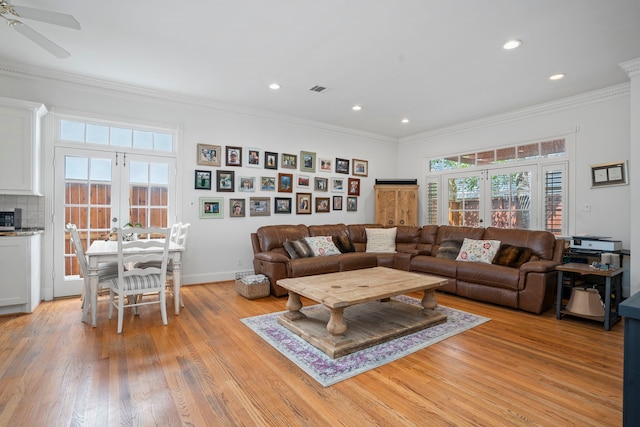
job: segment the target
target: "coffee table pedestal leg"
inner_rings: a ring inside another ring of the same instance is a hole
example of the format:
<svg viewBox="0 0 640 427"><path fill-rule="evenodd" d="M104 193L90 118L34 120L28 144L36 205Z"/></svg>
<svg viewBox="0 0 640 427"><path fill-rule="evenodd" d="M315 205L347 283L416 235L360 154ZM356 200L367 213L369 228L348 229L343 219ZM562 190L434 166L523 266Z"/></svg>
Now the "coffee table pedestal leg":
<svg viewBox="0 0 640 427"><path fill-rule="evenodd" d="M421 302L423 308L423 313L428 314L433 313L438 304L437 303L434 290L425 290L423 298Z"/></svg>
<svg viewBox="0 0 640 427"><path fill-rule="evenodd" d="M343 316L344 307L339 308L332 308L330 317L329 321L327 325L327 330L333 335L342 335L347 330L347 326Z"/></svg>
<svg viewBox="0 0 640 427"><path fill-rule="evenodd" d="M287 300L286 307L289 312L282 314L288 319L292 320L297 320L307 318L304 314L300 312L302 305L299 294L289 291L288 302Z"/></svg>

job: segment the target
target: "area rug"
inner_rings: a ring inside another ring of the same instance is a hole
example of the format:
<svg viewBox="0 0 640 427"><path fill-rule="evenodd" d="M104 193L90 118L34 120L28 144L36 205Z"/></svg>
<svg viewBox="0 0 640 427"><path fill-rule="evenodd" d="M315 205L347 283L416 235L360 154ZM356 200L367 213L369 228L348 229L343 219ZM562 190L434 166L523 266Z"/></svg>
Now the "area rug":
<svg viewBox="0 0 640 427"><path fill-rule="evenodd" d="M352 353L336 359L332 359L322 351L313 346L297 335L277 323L277 319L283 312L272 313L243 319L241 321L310 376L325 387L329 386L408 355L433 344L477 326L491 319L443 306L438 306L437 310L447 314L447 322L369 348ZM420 305L420 300L402 295L392 298L409 304ZM310 307L303 307L302 312Z"/></svg>

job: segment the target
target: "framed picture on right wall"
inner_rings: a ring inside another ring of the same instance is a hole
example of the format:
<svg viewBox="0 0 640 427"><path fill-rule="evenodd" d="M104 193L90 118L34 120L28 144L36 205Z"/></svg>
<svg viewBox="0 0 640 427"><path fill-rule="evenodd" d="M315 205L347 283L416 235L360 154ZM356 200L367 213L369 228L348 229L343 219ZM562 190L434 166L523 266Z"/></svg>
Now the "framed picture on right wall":
<svg viewBox="0 0 640 427"><path fill-rule="evenodd" d="M348 196L347 199L347 209L345 209L349 212L353 212L357 211L357 197L353 196Z"/></svg>

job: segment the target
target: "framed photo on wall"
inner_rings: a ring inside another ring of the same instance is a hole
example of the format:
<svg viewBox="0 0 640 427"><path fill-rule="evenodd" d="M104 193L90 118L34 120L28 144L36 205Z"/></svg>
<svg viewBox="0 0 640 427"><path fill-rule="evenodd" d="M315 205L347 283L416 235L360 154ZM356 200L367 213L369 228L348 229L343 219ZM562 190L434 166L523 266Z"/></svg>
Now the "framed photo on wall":
<svg viewBox="0 0 640 427"><path fill-rule="evenodd" d="M328 197L316 197L315 200L315 212L318 213L325 213L330 212L330 198Z"/></svg>
<svg viewBox="0 0 640 427"><path fill-rule="evenodd" d="M224 217L223 212L223 198L213 198L201 197L199 200L199 218L204 219L210 218L214 218L219 219Z"/></svg>
<svg viewBox="0 0 640 427"><path fill-rule="evenodd" d="M591 173L592 187L593 188L616 185L625 185L628 183L627 174L627 164L626 160L621 162L615 162L603 164L593 165L590 166Z"/></svg>
<svg viewBox="0 0 640 427"><path fill-rule="evenodd" d="M264 168L267 169L277 170L278 168L278 153L274 152L266 152L265 150L264 157Z"/></svg>
<svg viewBox="0 0 640 427"><path fill-rule="evenodd" d="M255 192L255 177L244 176L240 176L238 182L239 182L238 187L238 191L243 192Z"/></svg>
<svg viewBox="0 0 640 427"><path fill-rule="evenodd" d="M281 166L283 168L293 169L297 169L297 155L282 153L282 157Z"/></svg>
<svg viewBox="0 0 640 427"><path fill-rule="evenodd" d="M230 208L229 212L230 212L229 216L232 217L245 217L246 213L245 208L245 199L236 199L234 198L229 200L229 208Z"/></svg>
<svg viewBox="0 0 640 427"><path fill-rule="evenodd" d="M322 191L327 192L328 190L328 179L326 178L321 178L315 177L314 180L314 189L317 191Z"/></svg>
<svg viewBox="0 0 640 427"><path fill-rule="evenodd" d="M262 176L261 179L261 190L264 191L275 191L276 187L276 178L274 177Z"/></svg>
<svg viewBox="0 0 640 427"><path fill-rule="evenodd" d="M357 211L357 197L353 196L348 196L347 199L347 209L345 209L349 212L353 212Z"/></svg>
<svg viewBox="0 0 640 427"><path fill-rule="evenodd" d="M219 192L234 192L234 171L216 170L216 190Z"/></svg>
<svg viewBox="0 0 640 427"><path fill-rule="evenodd" d="M311 193L296 193L296 214L311 214L311 202L312 198Z"/></svg>
<svg viewBox="0 0 640 427"><path fill-rule="evenodd" d="M333 196L332 199L332 208L334 211L343 209L343 196Z"/></svg>
<svg viewBox="0 0 640 427"><path fill-rule="evenodd" d="M276 197L275 199L274 212L276 214L291 214L292 210L291 206L292 202L292 198L284 198Z"/></svg>
<svg viewBox="0 0 640 427"><path fill-rule="evenodd" d="M315 173L316 167L315 165L316 161L316 152L300 151L300 171L306 172L310 172Z"/></svg>
<svg viewBox="0 0 640 427"><path fill-rule="evenodd" d="M360 176L367 177L368 175L368 161L366 160L356 159L352 159L352 174L355 176Z"/></svg>
<svg viewBox="0 0 640 427"><path fill-rule="evenodd" d="M197 164L201 165L212 166L221 166L221 147L216 145L197 144Z"/></svg>
<svg viewBox="0 0 640 427"><path fill-rule="evenodd" d="M319 171L329 173L333 172L333 159L327 158L319 158L318 161L319 167Z"/></svg>
<svg viewBox="0 0 640 427"><path fill-rule="evenodd" d="M257 148L247 148L247 158L245 164L248 167L261 167L262 150L261 150Z"/></svg>
<svg viewBox="0 0 640 427"><path fill-rule="evenodd" d="M348 195L359 196L360 194L360 179L358 178L348 178Z"/></svg>
<svg viewBox="0 0 640 427"><path fill-rule="evenodd" d="M211 182L212 172L203 170L195 170L195 179L194 188L198 190L211 190Z"/></svg>
<svg viewBox="0 0 640 427"><path fill-rule="evenodd" d="M271 199L268 197L250 197L250 216L270 216L271 213L270 202Z"/></svg>
<svg viewBox="0 0 640 427"><path fill-rule="evenodd" d="M331 191L334 192L344 192L345 190L345 179L343 178L332 178L331 181Z"/></svg>
<svg viewBox="0 0 640 427"><path fill-rule="evenodd" d="M293 174L282 173L278 173L278 192L282 192L291 193L293 188Z"/></svg>
<svg viewBox="0 0 640 427"><path fill-rule="evenodd" d="M335 171L336 173L349 174L349 161L348 159L336 158Z"/></svg>
<svg viewBox="0 0 640 427"><path fill-rule="evenodd" d="M230 146L226 146L226 166L242 166L242 147Z"/></svg>
<svg viewBox="0 0 640 427"><path fill-rule="evenodd" d="M301 174L297 174L297 186L303 188L307 189L310 188L310 183L311 179L309 175Z"/></svg>

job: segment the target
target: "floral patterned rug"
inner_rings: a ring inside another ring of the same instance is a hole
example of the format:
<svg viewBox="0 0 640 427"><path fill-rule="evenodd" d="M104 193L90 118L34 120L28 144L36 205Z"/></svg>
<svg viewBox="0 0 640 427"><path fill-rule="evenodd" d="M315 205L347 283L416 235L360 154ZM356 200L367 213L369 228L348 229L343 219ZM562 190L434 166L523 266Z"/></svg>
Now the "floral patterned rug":
<svg viewBox="0 0 640 427"><path fill-rule="evenodd" d="M278 324L277 319L282 312L273 313L241 319L241 321L266 341L322 385L326 387L403 357L452 336L465 331L486 322L490 319L439 305L436 310L443 312L447 315L447 321L442 324L430 327L421 331L334 359L324 353L284 327ZM402 295L394 298L399 301L416 305L420 305L420 300Z"/></svg>

